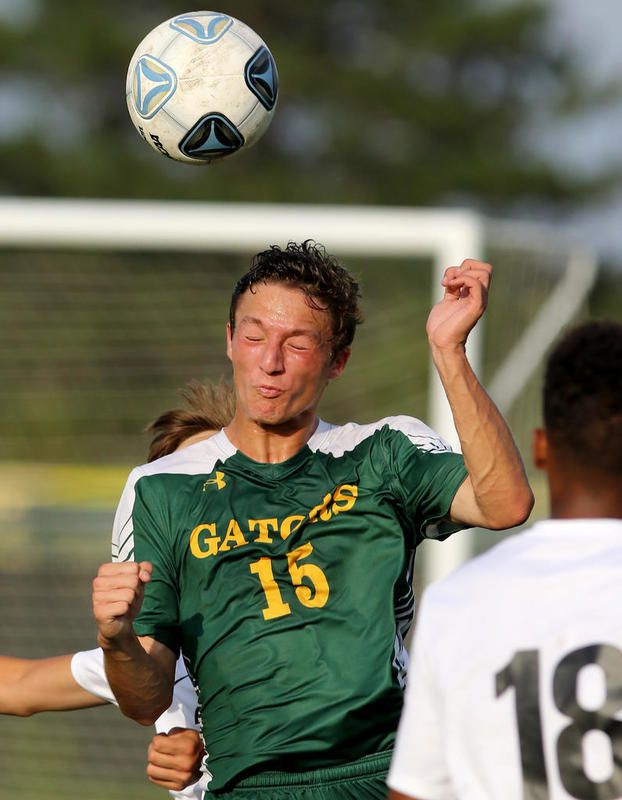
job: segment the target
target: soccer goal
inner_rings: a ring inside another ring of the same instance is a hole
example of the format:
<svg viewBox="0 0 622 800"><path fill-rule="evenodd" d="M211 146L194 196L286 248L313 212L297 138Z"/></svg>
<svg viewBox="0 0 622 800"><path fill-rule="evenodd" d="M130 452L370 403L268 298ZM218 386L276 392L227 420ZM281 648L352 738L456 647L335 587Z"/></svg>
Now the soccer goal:
<svg viewBox="0 0 622 800"><path fill-rule="evenodd" d="M542 358L558 331L578 313L596 277L597 265L591 254L571 246L548 228L488 220L468 210L254 204L8 199L0 202L0 247L12 252L24 281L20 255L32 266L39 259L42 278L34 268L33 302L40 305L57 294L68 311L57 320L72 356L60 357L58 381L62 375L71 385L71 363L81 357L92 362L95 383L110 378L99 390L118 399L107 407L113 413L128 402L145 406L131 392L132 382L142 396L147 390L153 398L162 384L153 380L168 352L177 364L188 366L185 375L169 366L178 383L227 366L212 355L212 363L200 368L183 353L183 337L177 336L177 349L169 343L180 324L195 340L188 352L196 352L214 318L224 323L229 291L237 272L242 272L250 255L272 243L316 239L360 272L366 294L371 289L366 315L364 351L374 353L367 363L353 361L356 382L347 381L341 414L337 388L329 406L341 417L347 408L373 419L376 406L379 413L411 413L414 405L403 373L411 373L417 384L417 413L456 447L460 446L440 384L425 358L425 371L421 365L426 310L440 295L440 280L446 266L458 264L466 257L491 259L496 267L489 313L469 337L469 358L504 414L510 413L542 363ZM462 561L474 550L468 534L424 553L426 582L442 575ZM103 344L100 336L89 337L88 325L92 322L92 335L102 327L94 306L104 304L118 344L106 357L134 360L124 379L112 371L109 377L96 363ZM86 421L89 399L83 400L74 420L66 419L56 442L74 432L90 439L95 462L102 460L97 445L98 410ZM155 350L162 341L162 356L134 347L131 331L139 317L149 326L148 336ZM196 280L200 259L201 283L193 301L179 290ZM63 405L49 384L55 384L54 375L48 375L47 389L39 397ZM56 330L46 330L47 348L63 348ZM165 303L161 316L145 314L145 306ZM82 313L78 315L68 299L79 295ZM76 390L82 399L88 391L74 374ZM386 368L386 362L401 361L393 376ZM32 408L36 397L14 399ZM198 303L206 312L203 321L192 307ZM25 332L24 356L33 359ZM36 311L25 307L24 326ZM194 332L186 329L190 319L197 319ZM376 401L383 391L392 403ZM380 353L372 340L383 341Z"/></svg>

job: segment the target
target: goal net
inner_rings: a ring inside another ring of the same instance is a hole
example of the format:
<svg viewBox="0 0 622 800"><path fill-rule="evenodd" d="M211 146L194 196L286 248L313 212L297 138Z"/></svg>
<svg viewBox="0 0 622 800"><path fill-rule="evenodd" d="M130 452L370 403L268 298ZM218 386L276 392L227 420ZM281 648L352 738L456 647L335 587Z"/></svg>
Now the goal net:
<svg viewBox="0 0 622 800"><path fill-rule="evenodd" d="M191 378L216 380L229 374L223 338L231 287L248 266L251 255L270 244L312 238L322 243L362 280L364 317L347 371L327 392L320 414L331 421L369 421L399 412L420 417L455 444L456 438L446 406L430 368L424 325L444 268L467 257L484 257L496 266L490 303L483 326L471 342L471 359L510 422L527 464L531 431L540 418L538 396L542 356L561 327L581 313L597 270L591 258L543 230L489 222L467 211L436 210L25 200L0 201L0 375L0 597L4 612L0 621L0 653L30 657L47 656L95 646L90 611L90 581L99 563L108 559L112 514L130 467L145 460L147 441L143 428L162 411L179 404L178 390ZM110 800L161 796L143 778L148 733L109 708L37 717L28 721L4 718L0 727L0 795L26 798ZM497 540L499 536L474 530L442 544L426 544L417 563L419 586ZM534 475L540 515L546 512L544 492Z"/></svg>

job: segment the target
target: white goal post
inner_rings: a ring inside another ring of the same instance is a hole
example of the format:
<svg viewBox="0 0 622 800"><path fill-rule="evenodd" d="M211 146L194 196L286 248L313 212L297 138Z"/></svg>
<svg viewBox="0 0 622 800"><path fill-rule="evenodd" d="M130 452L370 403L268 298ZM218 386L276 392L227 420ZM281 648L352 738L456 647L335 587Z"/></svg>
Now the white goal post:
<svg viewBox="0 0 622 800"><path fill-rule="evenodd" d="M465 257L482 258L487 235L501 230L499 222L492 226L480 215L468 210L304 205L19 198L0 198L0 248L39 248L197 252L256 252L271 244L315 238L338 256L391 257L400 258L425 257L433 260L435 292L431 302L441 296L440 280L445 267L460 264ZM568 321L589 292L596 274L596 263L590 254L569 249L568 269L560 280L555 296L517 343L508 360L491 382L503 412L529 376L561 326ZM441 546L425 550L425 582L438 578L470 556L470 538L457 535ZM457 449L458 440L440 383L432 369L427 422ZM560 239L544 229L525 225L518 231L510 224L504 234L542 243L542 248ZM486 328L480 323L469 340L469 358L477 373L480 363L482 329Z"/></svg>

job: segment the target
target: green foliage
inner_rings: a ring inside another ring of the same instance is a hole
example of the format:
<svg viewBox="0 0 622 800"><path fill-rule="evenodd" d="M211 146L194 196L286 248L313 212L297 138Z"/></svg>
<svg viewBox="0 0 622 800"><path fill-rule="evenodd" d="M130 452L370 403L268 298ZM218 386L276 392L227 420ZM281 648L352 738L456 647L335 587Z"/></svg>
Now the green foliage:
<svg viewBox="0 0 622 800"><path fill-rule="evenodd" d="M130 3L58 2L40 0L40 16L27 28L0 27L0 64L8 84L15 80L23 102L40 109L30 123L13 129L8 118L0 129L0 192L18 194L272 201L338 202L424 205L466 201L498 213L534 199L555 208L582 200L615 184L618 175L598 175L587 180L562 173L529 153L524 132L544 108L564 116L612 99L613 87L587 87L569 54L551 49L544 34L549 4L532 0L498 5L466 0L439 0L433 3L392 0L320 0L312 3L229 1L222 10L246 21L266 39L276 58L282 80L279 107L270 131L257 147L228 162L207 168L172 164L146 148L132 129L125 107L124 85L127 63L137 43L150 28L181 10L177 4L163 0Z"/></svg>

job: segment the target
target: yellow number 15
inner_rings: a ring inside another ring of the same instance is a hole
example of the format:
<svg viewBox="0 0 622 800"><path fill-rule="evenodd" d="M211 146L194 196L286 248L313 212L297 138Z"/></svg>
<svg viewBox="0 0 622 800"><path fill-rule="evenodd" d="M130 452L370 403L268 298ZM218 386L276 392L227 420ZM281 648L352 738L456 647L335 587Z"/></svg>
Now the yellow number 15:
<svg viewBox="0 0 622 800"><path fill-rule="evenodd" d="M302 605L311 608L322 608L326 603L329 596L329 586L324 572L316 565L309 563L299 565L298 562L312 554L313 548L311 543L307 543L287 554L288 568L297 598ZM268 606L262 610L265 621L288 615L292 613L289 603L283 601L282 595L274 578L271 557L262 557L250 564L250 572L258 575ZM302 583L305 577L311 586Z"/></svg>

